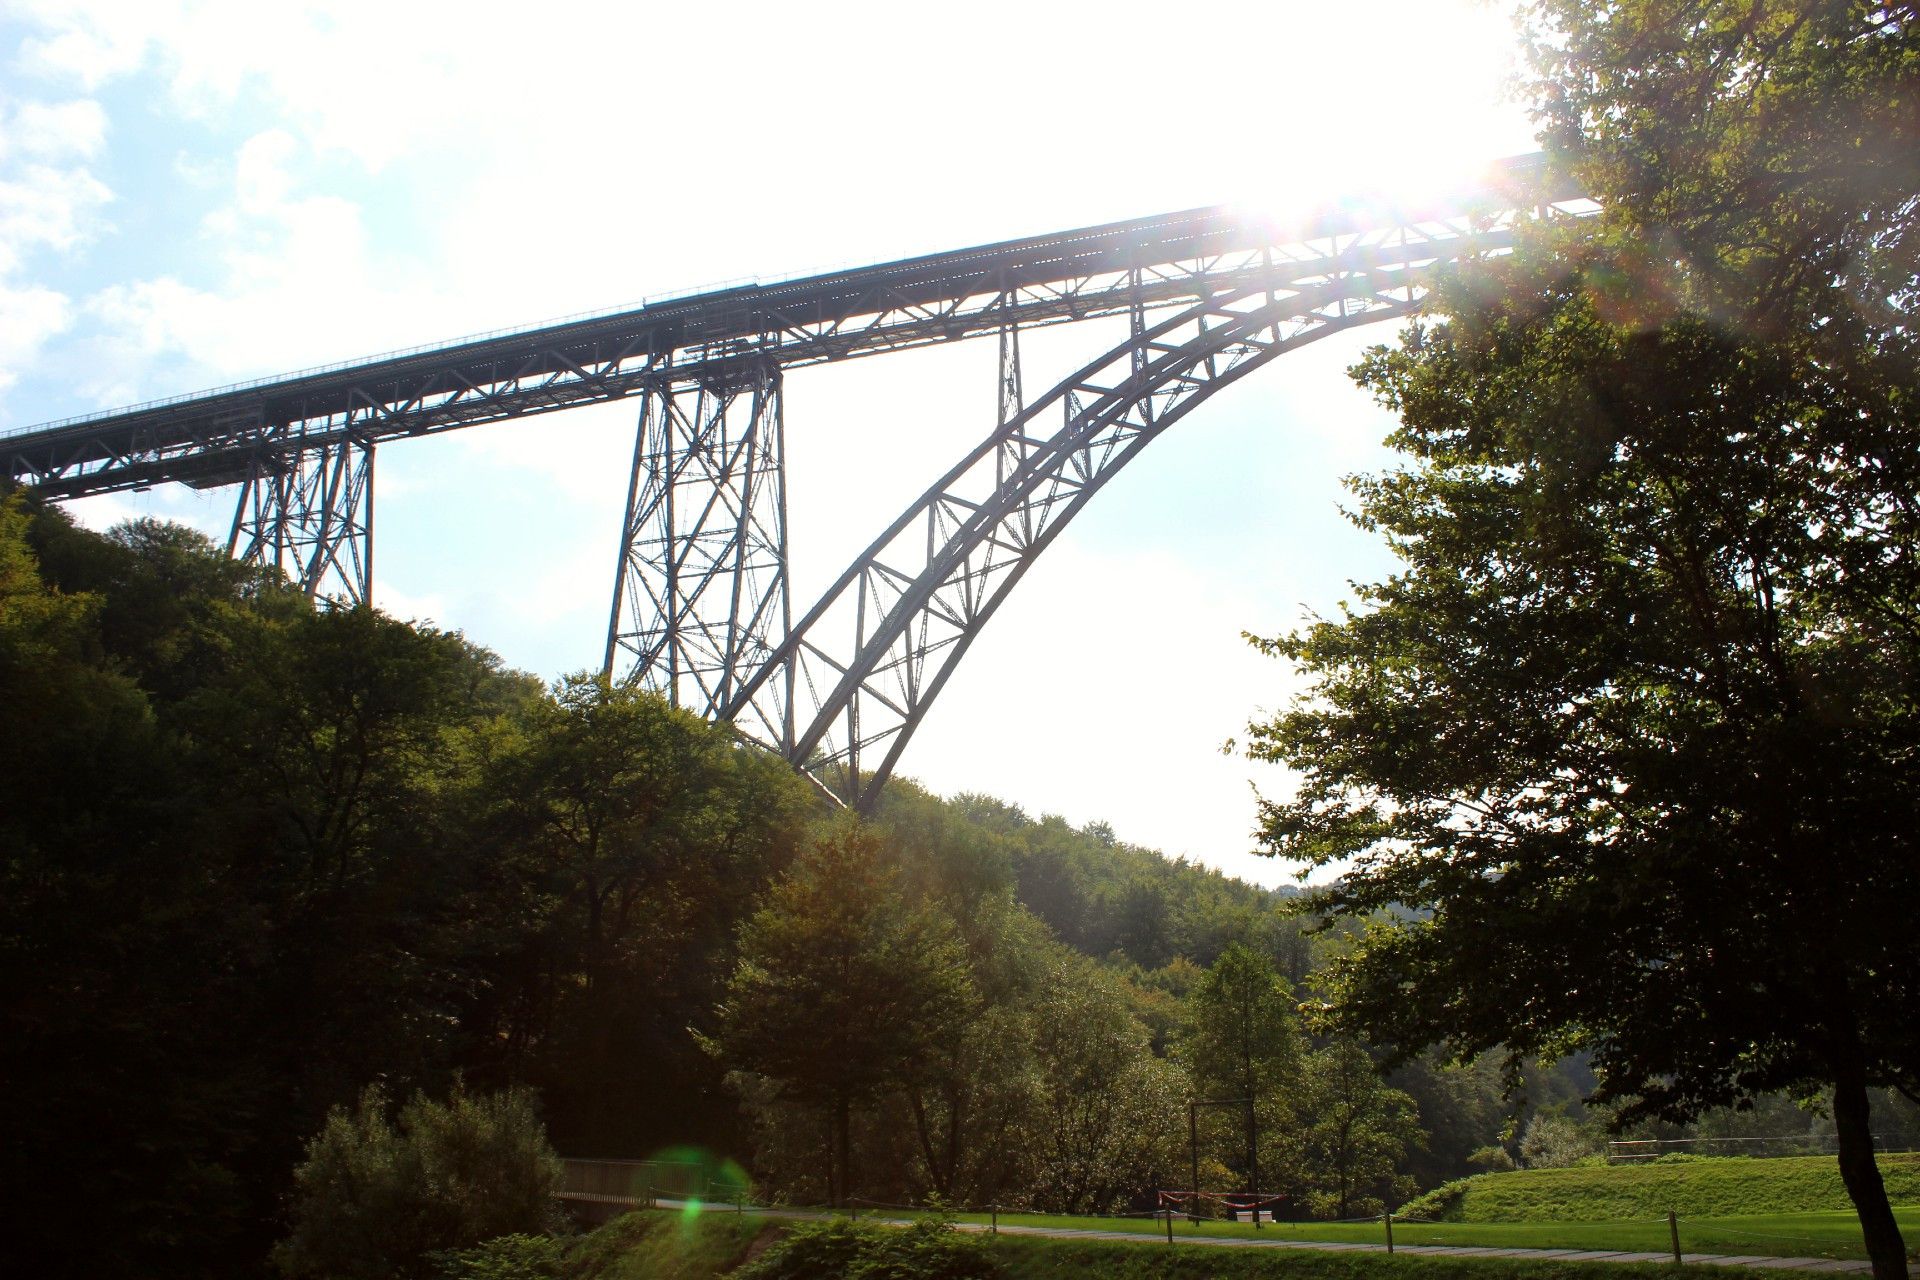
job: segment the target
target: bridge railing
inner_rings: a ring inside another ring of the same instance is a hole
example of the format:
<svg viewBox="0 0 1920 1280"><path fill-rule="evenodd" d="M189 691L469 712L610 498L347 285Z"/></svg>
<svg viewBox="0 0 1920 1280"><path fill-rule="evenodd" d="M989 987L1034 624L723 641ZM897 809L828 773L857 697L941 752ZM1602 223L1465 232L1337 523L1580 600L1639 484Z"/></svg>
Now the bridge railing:
<svg viewBox="0 0 1920 1280"><path fill-rule="evenodd" d="M564 1158L559 1198L645 1205L662 1195L706 1199L714 1192L704 1167L697 1162Z"/></svg>

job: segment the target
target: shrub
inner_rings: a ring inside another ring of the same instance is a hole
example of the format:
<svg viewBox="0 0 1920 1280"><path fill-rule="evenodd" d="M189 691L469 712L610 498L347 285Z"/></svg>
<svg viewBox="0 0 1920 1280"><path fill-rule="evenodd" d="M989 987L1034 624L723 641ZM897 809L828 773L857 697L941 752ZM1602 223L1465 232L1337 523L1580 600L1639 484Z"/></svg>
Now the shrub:
<svg viewBox="0 0 1920 1280"><path fill-rule="evenodd" d="M1511 1170L1517 1167L1512 1157L1505 1148L1497 1145L1489 1145L1476 1149L1467 1159L1467 1165L1481 1171L1502 1171Z"/></svg>
<svg viewBox="0 0 1920 1280"><path fill-rule="evenodd" d="M1398 1211L1399 1216L1432 1221L1457 1220L1464 1199L1474 1179L1459 1179L1445 1183L1402 1205Z"/></svg>
<svg viewBox="0 0 1920 1280"><path fill-rule="evenodd" d="M435 1272L428 1254L469 1248L491 1238L522 1232L541 1232L556 1224L559 1163L548 1145L529 1092L517 1089L496 1095L470 1095L457 1088L444 1105L418 1094L401 1110L397 1126L388 1120L388 1100L376 1085L364 1093L355 1112L335 1107L295 1173L292 1232L273 1254L280 1271L299 1280L425 1280Z"/></svg>
<svg viewBox="0 0 1920 1280"><path fill-rule="evenodd" d="M1534 1116L1527 1125L1520 1142L1520 1163L1527 1168L1570 1168L1583 1158L1602 1149L1603 1144L1596 1134L1568 1117L1541 1113Z"/></svg>
<svg viewBox="0 0 1920 1280"><path fill-rule="evenodd" d="M552 1236L513 1234L492 1239L470 1248L440 1251L430 1256L440 1280L559 1280L566 1255L566 1245Z"/></svg>

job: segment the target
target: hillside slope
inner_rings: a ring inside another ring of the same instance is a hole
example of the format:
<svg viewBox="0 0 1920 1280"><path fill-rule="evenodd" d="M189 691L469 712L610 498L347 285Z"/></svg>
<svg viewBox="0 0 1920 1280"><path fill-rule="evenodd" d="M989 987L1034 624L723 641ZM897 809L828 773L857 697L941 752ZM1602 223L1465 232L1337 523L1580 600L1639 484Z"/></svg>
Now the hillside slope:
<svg viewBox="0 0 1920 1280"><path fill-rule="evenodd" d="M1851 1209L1833 1156L1773 1158L1673 1158L1650 1164L1525 1170L1484 1174L1449 1183L1403 1206L1402 1216L1461 1222L1608 1221L1655 1217L1671 1211L1690 1217ZM1879 1163L1893 1204L1920 1204L1920 1153L1881 1155Z"/></svg>

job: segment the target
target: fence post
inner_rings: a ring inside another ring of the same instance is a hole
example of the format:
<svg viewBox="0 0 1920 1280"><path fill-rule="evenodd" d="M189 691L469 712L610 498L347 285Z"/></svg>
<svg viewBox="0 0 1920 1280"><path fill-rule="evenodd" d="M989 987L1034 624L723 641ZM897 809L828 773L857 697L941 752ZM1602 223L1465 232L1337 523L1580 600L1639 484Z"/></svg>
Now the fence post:
<svg viewBox="0 0 1920 1280"><path fill-rule="evenodd" d="M850 1221L857 1221L858 1211L858 1198L849 1196L847 1199Z"/></svg>
<svg viewBox="0 0 1920 1280"><path fill-rule="evenodd" d="M1390 1212L1383 1212L1383 1223L1385 1228L1386 1246L1387 1250L1390 1254L1394 1252L1394 1243L1392 1225L1392 1216Z"/></svg>
<svg viewBox="0 0 1920 1280"><path fill-rule="evenodd" d="M997 1204L990 1204L990 1233L997 1236Z"/></svg>
<svg viewBox="0 0 1920 1280"><path fill-rule="evenodd" d="M1668 1210L1667 1217L1670 1231L1673 1259L1676 1266L1683 1264L1680 1241L1677 1223L1677 1215L1676 1211Z"/></svg>
<svg viewBox="0 0 1920 1280"><path fill-rule="evenodd" d="M1174 1217L1174 1209L1170 1203L1165 1210L1167 1241L1170 1245L1174 1243L1173 1223Z"/></svg>

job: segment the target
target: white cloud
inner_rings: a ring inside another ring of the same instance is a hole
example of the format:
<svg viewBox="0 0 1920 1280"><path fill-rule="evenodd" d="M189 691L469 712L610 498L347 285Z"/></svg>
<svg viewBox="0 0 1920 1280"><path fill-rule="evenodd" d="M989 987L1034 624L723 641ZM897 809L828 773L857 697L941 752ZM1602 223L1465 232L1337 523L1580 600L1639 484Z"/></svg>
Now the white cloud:
<svg viewBox="0 0 1920 1280"><path fill-rule="evenodd" d="M446 629L451 612L446 598L438 592L411 594L396 587L384 577L376 576L373 586L373 602L382 611L395 618L422 623Z"/></svg>
<svg viewBox="0 0 1920 1280"><path fill-rule="evenodd" d="M94 212L112 200L111 190L84 169L62 169L36 164L22 167L11 177L0 181L0 276L19 269L29 252L43 248L69 252L89 235Z"/></svg>
<svg viewBox="0 0 1920 1280"><path fill-rule="evenodd" d="M0 135L5 146L46 160L89 159L98 155L104 145L107 131L107 116L101 104L91 99L76 99L59 103L25 102L15 108Z"/></svg>
<svg viewBox="0 0 1920 1280"><path fill-rule="evenodd" d="M20 370L34 361L46 344L71 326L73 314L71 302L65 295L48 289L32 286L14 290L0 283L0 390L4 390L18 380Z"/></svg>
<svg viewBox="0 0 1920 1280"><path fill-rule="evenodd" d="M9 9L36 30L21 41L19 60L26 72L48 78L74 80L90 91L141 66L151 39L176 14L176 7L161 0L12 0Z"/></svg>

